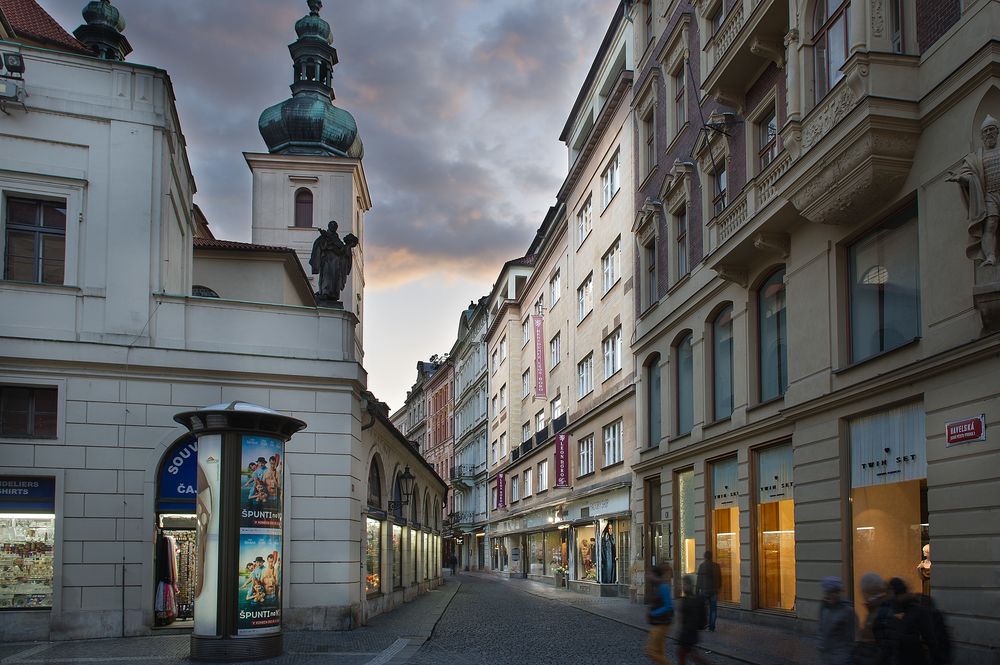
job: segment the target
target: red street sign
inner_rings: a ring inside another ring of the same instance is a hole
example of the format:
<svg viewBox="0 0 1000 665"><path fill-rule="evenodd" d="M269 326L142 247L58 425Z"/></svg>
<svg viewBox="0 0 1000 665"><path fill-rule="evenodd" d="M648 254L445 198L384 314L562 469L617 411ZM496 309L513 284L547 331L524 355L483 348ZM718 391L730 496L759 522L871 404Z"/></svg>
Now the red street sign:
<svg viewBox="0 0 1000 665"><path fill-rule="evenodd" d="M961 420L945 422L947 443L945 447L971 442L986 440L986 434L985 414Z"/></svg>

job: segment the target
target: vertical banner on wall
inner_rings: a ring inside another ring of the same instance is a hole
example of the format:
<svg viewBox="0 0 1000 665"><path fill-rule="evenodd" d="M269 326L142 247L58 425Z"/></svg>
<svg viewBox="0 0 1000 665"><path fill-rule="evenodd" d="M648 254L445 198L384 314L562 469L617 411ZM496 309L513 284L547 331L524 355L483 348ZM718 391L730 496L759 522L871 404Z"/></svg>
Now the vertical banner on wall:
<svg viewBox="0 0 1000 665"><path fill-rule="evenodd" d="M199 453L197 457L197 501L196 506L197 550L195 592L194 635L215 636L218 630L218 585L220 524L222 436L218 434L205 434L198 441Z"/></svg>
<svg viewBox="0 0 1000 665"><path fill-rule="evenodd" d="M282 467L283 444L278 438L244 435L242 441L241 464L239 565L237 635L249 635L279 632L281 623L282 511Z"/></svg>
<svg viewBox="0 0 1000 665"><path fill-rule="evenodd" d="M547 393L547 374L545 368L544 345L544 334L543 317L538 315L532 316L532 323L534 336L535 358L535 397L546 397Z"/></svg>
<svg viewBox="0 0 1000 665"><path fill-rule="evenodd" d="M497 474L497 509L502 509L506 507L506 474L502 472Z"/></svg>
<svg viewBox="0 0 1000 665"><path fill-rule="evenodd" d="M557 434L555 442L555 472L556 476L555 483L555 488L566 488L570 487L569 472L569 438L568 434Z"/></svg>

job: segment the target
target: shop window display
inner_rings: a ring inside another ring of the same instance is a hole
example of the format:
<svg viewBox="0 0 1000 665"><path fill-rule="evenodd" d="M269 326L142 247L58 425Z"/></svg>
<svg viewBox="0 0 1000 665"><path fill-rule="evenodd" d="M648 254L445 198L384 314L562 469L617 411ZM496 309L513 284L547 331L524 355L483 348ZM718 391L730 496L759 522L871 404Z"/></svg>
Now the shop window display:
<svg viewBox="0 0 1000 665"><path fill-rule="evenodd" d="M575 529L576 543L576 580L597 581L597 553L596 528L592 526L580 526Z"/></svg>
<svg viewBox="0 0 1000 665"><path fill-rule="evenodd" d="M492 569L503 572L508 571L508 556L506 547L502 538L492 538Z"/></svg>
<svg viewBox="0 0 1000 665"><path fill-rule="evenodd" d="M694 474L693 469L686 469L675 474L675 505L678 543L678 560L675 573L680 576L696 573L698 561L696 557L695 521L694 516L695 507Z"/></svg>
<svg viewBox="0 0 1000 665"><path fill-rule="evenodd" d="M402 527L398 525L392 525L391 530L392 562L392 580L393 588L398 588L402 586L402 556L403 552L402 541Z"/></svg>
<svg viewBox="0 0 1000 665"><path fill-rule="evenodd" d="M900 577L913 592L929 594L931 589L931 564L927 506L925 417L921 404L902 406L854 419L850 423L852 478L851 509L853 543L854 597L860 598L859 580L865 573L875 572L885 579ZM856 610L863 615L865 611L863 606Z"/></svg>
<svg viewBox="0 0 1000 665"><path fill-rule="evenodd" d="M615 581L621 584L627 584L630 578L630 573L629 568L631 559L630 554L631 550L630 541L630 537L631 521L627 519L618 519L614 521L616 553L616 577Z"/></svg>
<svg viewBox="0 0 1000 665"><path fill-rule="evenodd" d="M565 531L548 531L544 533L544 544L546 559L544 575L554 575L557 568L561 569L565 572L567 559L566 544L562 536Z"/></svg>
<svg viewBox="0 0 1000 665"><path fill-rule="evenodd" d="M544 551L544 535L541 533L533 533L528 536L528 572L532 575L543 575L545 558Z"/></svg>
<svg viewBox="0 0 1000 665"><path fill-rule="evenodd" d="M721 587L718 592L718 600L726 602L740 602L740 561L741 563L737 478L737 460L735 456L712 464L712 544L714 560L720 565L722 580Z"/></svg>
<svg viewBox="0 0 1000 665"><path fill-rule="evenodd" d="M381 521L370 518L366 518L366 594L379 593L381 589Z"/></svg>
<svg viewBox="0 0 1000 665"><path fill-rule="evenodd" d="M48 609L52 607L53 582L53 566L52 559L55 525L54 515L42 514L9 514L0 514L0 609Z"/></svg>
<svg viewBox="0 0 1000 665"><path fill-rule="evenodd" d="M792 450L789 444L763 450L757 453L758 473L757 530L759 607L793 611L795 598L795 529L794 514Z"/></svg>

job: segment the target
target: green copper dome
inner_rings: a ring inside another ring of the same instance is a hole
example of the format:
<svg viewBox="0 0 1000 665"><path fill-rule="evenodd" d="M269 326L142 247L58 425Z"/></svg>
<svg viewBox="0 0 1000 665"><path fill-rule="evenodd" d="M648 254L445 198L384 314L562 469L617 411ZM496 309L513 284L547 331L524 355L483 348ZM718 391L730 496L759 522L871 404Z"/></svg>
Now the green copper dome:
<svg viewBox="0 0 1000 665"><path fill-rule="evenodd" d="M110 0L91 0L84 8L82 12L85 23L77 28L74 32L74 36L97 54L101 58L111 60L122 61L133 50L127 40L121 33L125 28L125 22L118 9L111 4Z"/></svg>
<svg viewBox="0 0 1000 665"><path fill-rule="evenodd" d="M308 0L310 13L296 22L295 29L299 39L288 47L294 63L292 97L267 109L261 114L258 125L262 136L272 154L332 155L362 159L363 149L356 122L350 113L333 105L332 71L338 60L336 49L332 45L331 26L318 14L322 4L321 0Z"/></svg>

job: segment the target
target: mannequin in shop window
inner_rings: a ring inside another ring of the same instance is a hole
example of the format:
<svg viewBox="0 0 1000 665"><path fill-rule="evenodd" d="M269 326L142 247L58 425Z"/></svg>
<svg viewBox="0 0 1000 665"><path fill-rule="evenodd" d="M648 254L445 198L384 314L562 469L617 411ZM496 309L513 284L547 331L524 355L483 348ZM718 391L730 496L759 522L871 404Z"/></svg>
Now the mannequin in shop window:
<svg viewBox="0 0 1000 665"><path fill-rule="evenodd" d="M614 535L613 535L610 521L605 526L601 536L601 568L600 583L611 583L615 582L615 577L617 558Z"/></svg>
<svg viewBox="0 0 1000 665"><path fill-rule="evenodd" d="M917 571L922 583L922 595L930 595L930 579L931 571L930 548L930 544L925 544L922 549L922 560L917 566Z"/></svg>

